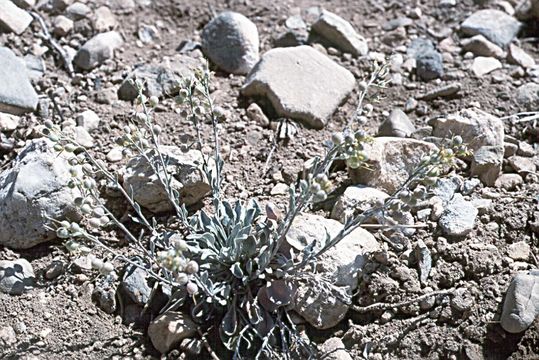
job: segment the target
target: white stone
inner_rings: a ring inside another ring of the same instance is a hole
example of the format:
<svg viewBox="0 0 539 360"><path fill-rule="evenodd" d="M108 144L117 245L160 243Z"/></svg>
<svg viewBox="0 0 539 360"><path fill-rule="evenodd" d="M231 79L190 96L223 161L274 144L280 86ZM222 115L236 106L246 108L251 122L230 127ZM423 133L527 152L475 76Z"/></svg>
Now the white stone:
<svg viewBox="0 0 539 360"><path fill-rule="evenodd" d="M115 29L119 25L114 15L108 6L102 6L97 8L95 12L94 27L98 32L101 32Z"/></svg>
<svg viewBox="0 0 539 360"><path fill-rule="evenodd" d="M331 218L339 221L344 224L347 214L352 214L355 212L363 212L373 207L377 203L382 203L389 195L386 193L372 187L360 186L349 186L337 200L331 212Z"/></svg>
<svg viewBox="0 0 539 360"><path fill-rule="evenodd" d="M20 153L14 161L12 167L0 174L0 230L0 245L18 249L25 249L56 238L56 233L45 228L53 225L50 219L62 220L66 218L76 220L79 216L74 204L74 198L79 195L77 190L70 189L67 185L72 178L69 172L70 166L65 158L51 149L52 143L44 138L31 141Z"/></svg>
<svg viewBox="0 0 539 360"><path fill-rule="evenodd" d="M523 67L524 68L530 68L534 66L535 62L534 58L527 53L522 49L514 44L509 44L508 58L509 62Z"/></svg>
<svg viewBox="0 0 539 360"><path fill-rule="evenodd" d="M365 149L368 159L367 164L369 168L349 169L352 181L356 184L363 184L368 186L377 188L391 194L397 190L408 178L413 173L420 162L423 156L427 155L432 151L436 151L437 147L434 144L418 140L404 138L390 137L378 137L370 144L366 144Z"/></svg>
<svg viewBox="0 0 539 360"><path fill-rule="evenodd" d="M18 116L0 112L0 132L11 131L15 130L18 126L20 121L20 117Z"/></svg>
<svg viewBox="0 0 539 360"><path fill-rule="evenodd" d="M442 214L442 215L438 222L444 234L451 236L465 236L473 230L478 211L471 202L465 200L462 195L457 193L449 203Z"/></svg>
<svg viewBox="0 0 539 360"><path fill-rule="evenodd" d="M0 112L10 113L15 115L19 115L30 111L34 111L37 107L38 101L38 96L33 87L30 81L24 61L16 56L10 49L4 47L0 47L0 80L0 84L9 84L9 86L0 85Z"/></svg>
<svg viewBox="0 0 539 360"><path fill-rule="evenodd" d="M472 52L474 55L479 56L492 57L501 58L505 56L504 52L502 48L486 39L483 35L476 35L470 38L462 40L461 44L464 50Z"/></svg>
<svg viewBox="0 0 539 360"><path fill-rule="evenodd" d="M300 121L313 128L322 128L328 121L330 117L356 86L354 76L347 70L313 48L308 46L299 46L291 48L276 48L265 53L260 61L253 69L247 78L242 90L243 96L264 97L271 102L278 115Z"/></svg>
<svg viewBox="0 0 539 360"><path fill-rule="evenodd" d="M491 57L484 57L480 56L475 58L471 67L472 72L478 77L481 77L495 70L502 68L501 62L495 58Z"/></svg>
<svg viewBox="0 0 539 360"><path fill-rule="evenodd" d="M77 126L80 126L84 128L89 132L93 131L99 128L100 120L99 116L92 110L86 110L76 116L76 122Z"/></svg>
<svg viewBox="0 0 539 360"><path fill-rule="evenodd" d="M53 26L53 33L58 36L64 36L68 34L73 28L74 26L74 21L62 15L58 15L60 16L55 17L52 24Z"/></svg>

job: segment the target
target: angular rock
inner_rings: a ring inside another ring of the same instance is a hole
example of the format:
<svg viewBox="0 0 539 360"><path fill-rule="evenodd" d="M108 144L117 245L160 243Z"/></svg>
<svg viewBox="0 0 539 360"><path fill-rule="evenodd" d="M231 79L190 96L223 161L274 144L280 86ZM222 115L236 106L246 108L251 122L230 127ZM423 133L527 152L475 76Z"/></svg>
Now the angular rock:
<svg viewBox="0 0 539 360"><path fill-rule="evenodd" d="M532 174L536 172L536 166L534 161L530 158L519 156L512 156L508 158L509 165L518 173L524 177L531 172Z"/></svg>
<svg viewBox="0 0 539 360"><path fill-rule="evenodd" d="M503 122L497 117L478 109L469 108L471 109L464 109L457 113L451 114L444 118L439 118L429 122L433 129L433 136L448 139L456 135L460 135L470 150L476 151L483 146L497 146L503 148L504 130Z"/></svg>
<svg viewBox="0 0 539 360"><path fill-rule="evenodd" d="M312 30L330 42L335 47L354 56L365 56L368 52L368 48L367 41L360 35L357 32L349 22L337 15L329 11L323 10L318 19L312 26Z"/></svg>
<svg viewBox="0 0 539 360"><path fill-rule="evenodd" d="M531 111L537 111L539 108L539 84L533 82L522 85L517 89L516 98L517 103L524 109L522 110Z"/></svg>
<svg viewBox="0 0 539 360"><path fill-rule="evenodd" d="M77 115L75 119L76 121L77 126L83 127L85 129L89 132L95 130L99 127L100 119L98 115L92 110L87 110Z"/></svg>
<svg viewBox="0 0 539 360"><path fill-rule="evenodd" d="M410 121L408 117L402 110L398 109L394 109L391 113L389 117L381 124L378 130L378 136L386 136L405 137L409 137L412 133L416 131L414 124Z"/></svg>
<svg viewBox="0 0 539 360"><path fill-rule="evenodd" d="M125 79L118 90L118 97L120 100L131 101L137 97L138 92L132 81L138 79L144 82L145 86L144 94L148 96L155 96L159 97L176 95L178 91L176 83L183 78L190 78L193 74L193 69L197 68L201 66L201 61L186 55L177 55L159 64L145 64L134 69Z"/></svg>
<svg viewBox="0 0 539 360"><path fill-rule="evenodd" d="M519 241L508 246L507 255L512 259L518 261L528 261L531 251L530 245L527 242L523 241Z"/></svg>
<svg viewBox="0 0 539 360"><path fill-rule="evenodd" d="M462 46L465 51L469 51L478 56L504 58L504 52L502 48L486 39L483 35L476 35L470 38L462 40Z"/></svg>
<svg viewBox="0 0 539 360"><path fill-rule="evenodd" d="M481 77L495 70L502 68L501 62L495 58L491 57L484 57L480 56L475 58L471 67L472 72L478 77Z"/></svg>
<svg viewBox="0 0 539 360"><path fill-rule="evenodd" d="M181 201L187 205L193 205L199 201L210 192L210 187L202 170L203 159L201 151L195 150L191 150L186 153L182 152L180 148L172 146L162 146L161 151L168 162L167 167L167 171L171 176L171 187L179 191ZM140 156L136 156L129 161L126 166L123 185L126 191L133 194L134 200L142 206L155 213L170 211L173 207L168 198L165 188L144 158ZM155 152L153 151L148 154L150 159L157 160Z"/></svg>
<svg viewBox="0 0 539 360"><path fill-rule="evenodd" d="M20 121L20 117L13 115L5 113L0 113L0 132L12 131L16 129L18 126Z"/></svg>
<svg viewBox="0 0 539 360"><path fill-rule="evenodd" d="M333 247L320 256L317 265L317 272L330 278L333 284L349 296L358 284L358 276L366 262L366 253L378 250L379 246L373 235L363 229L358 228ZM340 300L339 294L332 293L330 289L316 289L309 285L305 286L299 281L297 291L294 297L294 310L312 325L320 329L325 329L336 325L345 315L349 306ZM339 222L316 215L306 214L300 214L294 221L286 239L288 244L299 251L316 239L315 249L320 249L326 241L326 232L331 237L336 236L343 227Z"/></svg>
<svg viewBox="0 0 539 360"><path fill-rule="evenodd" d="M179 345L182 340L194 336L197 332L197 326L190 318L179 312L166 312L152 321L148 328L148 335L153 345L160 353L164 354L170 351L174 346Z"/></svg>
<svg viewBox="0 0 539 360"><path fill-rule="evenodd" d="M76 20L80 20L89 17L92 11L90 7L87 5L81 2L75 2L67 7L65 11L70 18L76 21Z"/></svg>
<svg viewBox="0 0 539 360"><path fill-rule="evenodd" d="M0 28L14 33L18 35L22 34L30 24L33 20L32 16L27 12L20 8L11 1L7 0L2 0L0 3Z"/></svg>
<svg viewBox="0 0 539 360"><path fill-rule="evenodd" d="M14 161L12 167L0 174L0 238L0 245L18 249L25 249L56 238L56 234L46 229L46 226L54 226L49 219L59 220L68 219L78 220L79 216L74 204L74 198L79 195L77 190L70 189L67 185L72 178L69 172L70 166L65 158L52 150L52 143L44 138L31 141L20 153Z"/></svg>
<svg viewBox="0 0 539 360"><path fill-rule="evenodd" d="M523 177L518 174L503 174L499 176L494 185L496 188L500 188L505 190L510 191L514 190L517 186L522 184L523 182Z"/></svg>
<svg viewBox="0 0 539 360"><path fill-rule="evenodd" d="M431 143L418 140L392 137L379 137L374 139L373 143L365 145L365 151L367 155L369 168L349 169L349 173L354 184L362 184L380 189L390 194L396 191L400 186L413 172L420 162L423 156L427 155L431 152L437 150L437 147Z"/></svg>
<svg viewBox="0 0 539 360"><path fill-rule="evenodd" d="M525 331L533 322L539 314L539 273L536 269L526 273L520 273L515 276L511 282L507 291L503 305L503 309L500 321L502 328L508 332L513 333L519 333Z"/></svg>
<svg viewBox="0 0 539 360"><path fill-rule="evenodd" d="M425 81L429 81L434 79L441 78L444 74L443 59L441 54L435 50L431 50L424 53L420 56L416 57L416 73L418 77Z"/></svg>
<svg viewBox="0 0 539 360"><path fill-rule="evenodd" d="M41 57L35 56L31 54L26 54L24 60L28 75L31 80L36 81L40 79L44 74L46 70L46 66L45 63Z"/></svg>
<svg viewBox="0 0 539 360"><path fill-rule="evenodd" d="M510 44L508 49L508 58L509 62L523 67L524 68L530 68L534 66L535 62L534 58L527 53L522 49L514 44Z"/></svg>
<svg viewBox="0 0 539 360"><path fill-rule="evenodd" d="M52 33L57 36L64 36L68 34L72 30L74 25L73 20L63 15L57 15L59 16L55 17L52 23Z"/></svg>
<svg viewBox="0 0 539 360"><path fill-rule="evenodd" d="M473 153L473 157L471 167L471 176L478 176L481 181L487 186L493 186L496 180L500 174L502 169L502 164L504 152L504 149L498 146L483 146Z"/></svg>
<svg viewBox="0 0 539 360"><path fill-rule="evenodd" d="M378 203L382 203L389 195L384 192L374 188L363 186L349 186L337 200L331 212L331 218L344 223L348 214L352 214L356 212L361 213L371 208Z"/></svg>
<svg viewBox="0 0 539 360"><path fill-rule="evenodd" d="M267 52L249 74L242 89L243 96L264 97L270 101L279 116L285 117L300 121L311 127L320 128L326 125L330 117L355 87L355 78L350 72L316 50L308 46L301 46L290 48L276 48Z"/></svg>
<svg viewBox="0 0 539 360"><path fill-rule="evenodd" d="M477 11L467 18L461 25L461 30L464 34L472 36L480 34L489 40L502 48L506 46L515 38L521 27L521 23L511 16L499 10L487 9Z"/></svg>
<svg viewBox="0 0 539 360"><path fill-rule="evenodd" d="M257 62L259 59L259 40L258 31L256 25L246 17L239 13L227 11L220 14L212 20L205 26L201 35L201 43L203 51L208 58L220 68L227 72L235 74L247 74Z"/></svg>
<svg viewBox="0 0 539 360"><path fill-rule="evenodd" d="M465 200L461 194L455 194L453 198L449 203L442 214L441 218L439 219L438 223L444 233L449 236L465 236L473 230L475 220L478 214L478 211L471 202Z"/></svg>
<svg viewBox="0 0 539 360"><path fill-rule="evenodd" d="M35 276L32 266L27 260L23 259L11 260L0 260L0 291L12 295L20 295L34 286Z"/></svg>
<svg viewBox="0 0 539 360"><path fill-rule="evenodd" d="M0 112L7 112L15 115L19 115L36 109L38 102L38 96L31 84L29 79L24 61L16 56L10 49L4 47L0 47L0 74L0 84L9 84L9 86L0 86Z"/></svg>
<svg viewBox="0 0 539 360"><path fill-rule="evenodd" d="M145 271L138 267L132 266L126 266L125 273L122 282L122 288L126 295L135 303L141 305L145 305L149 299L152 290L149 286L146 279L147 275L146 271Z"/></svg>
<svg viewBox="0 0 539 360"><path fill-rule="evenodd" d="M85 43L77 53L73 61L77 66L85 70L90 70L98 66L108 59L112 58L114 55L114 50L123 45L123 38L117 31L111 31L110 32L102 33L96 35Z"/></svg>
<svg viewBox="0 0 539 360"><path fill-rule="evenodd" d="M94 29L99 32L107 31L115 29L119 25L114 15L108 6L102 6L97 8L95 12L95 18L93 24Z"/></svg>
<svg viewBox="0 0 539 360"><path fill-rule="evenodd" d="M142 43L147 44L152 43L155 39L159 37L159 30L154 26L141 24L138 30L137 34L139 39Z"/></svg>

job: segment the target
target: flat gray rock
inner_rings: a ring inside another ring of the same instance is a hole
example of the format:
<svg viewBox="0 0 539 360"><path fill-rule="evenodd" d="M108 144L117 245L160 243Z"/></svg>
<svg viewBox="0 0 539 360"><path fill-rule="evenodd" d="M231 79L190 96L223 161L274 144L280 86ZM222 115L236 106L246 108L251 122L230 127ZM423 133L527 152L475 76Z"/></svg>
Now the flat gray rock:
<svg viewBox="0 0 539 360"><path fill-rule="evenodd" d="M0 3L0 28L5 30L10 31L18 35L22 34L30 24L33 20L32 16L27 12L16 5L11 1L7 0L2 0Z"/></svg>
<svg viewBox="0 0 539 360"><path fill-rule="evenodd" d="M475 206L470 202L465 200L462 195L457 193L449 203L445 209L438 223L444 233L445 234L451 236L464 236L471 232L473 229L478 212Z"/></svg>
<svg viewBox="0 0 539 360"><path fill-rule="evenodd" d="M259 37L257 28L255 24L243 15L235 12L226 11L220 14L212 20L205 26L201 35L201 43L203 51L210 60L223 70L230 73L239 74L247 74L259 59Z"/></svg>
<svg viewBox="0 0 539 360"><path fill-rule="evenodd" d="M11 260L0 260L0 291L12 295L22 295L26 290L31 289L34 285L35 277L33 269L30 263L24 259Z"/></svg>
<svg viewBox="0 0 539 360"><path fill-rule="evenodd" d="M508 332L513 333L519 333L525 331L533 322L539 313L539 271L533 270L528 273L519 273L513 279L507 291L503 307L503 311L500 319L502 328Z"/></svg>
<svg viewBox="0 0 539 360"><path fill-rule="evenodd" d="M336 63L326 56L309 46L301 46L289 48L276 48L265 53L260 61L252 70L248 76L242 90L243 95L247 96L268 98L278 115L296 120L314 128L323 128L327 123L330 117L353 90L355 86L355 79L351 72Z"/></svg>
<svg viewBox="0 0 539 360"><path fill-rule="evenodd" d="M480 34L492 42L501 47L505 47L515 38L519 31L522 24L517 20L503 11L490 9L485 9L477 11L467 18L461 25L461 30L464 34L472 36Z"/></svg>
<svg viewBox="0 0 539 360"><path fill-rule="evenodd" d="M108 59L112 58L114 55L114 51L123 44L123 38L117 31L111 31L110 32L102 33L96 35L85 43L77 53L73 61L77 66L85 70L90 70L98 66Z"/></svg>
<svg viewBox="0 0 539 360"><path fill-rule="evenodd" d="M70 166L65 158L52 150L50 141L43 138L32 141L23 149L14 161L12 167L0 174L0 230L0 245L18 249L25 249L56 238L55 232L47 230L45 226L52 226L50 218L59 220L70 219L75 220L79 218L78 213L74 205L74 199L79 193L75 190L70 189L67 185L72 178L69 172Z"/></svg>
<svg viewBox="0 0 539 360"><path fill-rule="evenodd" d="M328 41L334 46L339 49L355 56L362 56L368 54L368 48L367 41L360 35L357 32L351 24L341 17L329 11L323 10L318 19L312 26L312 31L318 34Z"/></svg>
<svg viewBox="0 0 539 360"><path fill-rule="evenodd" d="M17 115L36 110L38 102L38 96L33 87L28 76L25 62L19 58L9 49L4 47L0 47L0 74L0 84L8 84L9 86L0 85L0 112L5 112Z"/></svg>

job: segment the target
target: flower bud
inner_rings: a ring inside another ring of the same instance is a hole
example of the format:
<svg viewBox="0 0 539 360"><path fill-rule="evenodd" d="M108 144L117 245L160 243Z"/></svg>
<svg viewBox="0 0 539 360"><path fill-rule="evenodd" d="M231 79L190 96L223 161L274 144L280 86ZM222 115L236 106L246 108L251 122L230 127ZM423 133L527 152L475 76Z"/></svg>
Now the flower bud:
<svg viewBox="0 0 539 360"><path fill-rule="evenodd" d="M148 118L145 113L141 112L137 112L135 116L137 121L141 122L145 122Z"/></svg>
<svg viewBox="0 0 539 360"><path fill-rule="evenodd" d="M332 141L335 145L339 145L343 143L344 139L344 137L342 133L333 133L332 136Z"/></svg>
<svg viewBox="0 0 539 360"><path fill-rule="evenodd" d="M65 245L67 250L70 252L74 252L78 251L80 247L79 243L78 243L74 241L68 241Z"/></svg>
<svg viewBox="0 0 539 360"><path fill-rule="evenodd" d="M65 228L64 227L60 227L56 230L56 234L58 238L63 239L68 238L71 236L69 231Z"/></svg>
<svg viewBox="0 0 539 360"><path fill-rule="evenodd" d="M189 282L186 286L186 288L187 292L191 295L194 295L198 293L198 285L193 282Z"/></svg>
<svg viewBox="0 0 539 360"><path fill-rule="evenodd" d="M151 96L149 99L149 104L151 107L155 107L157 106L159 102L159 98L156 96Z"/></svg>
<svg viewBox="0 0 539 360"><path fill-rule="evenodd" d="M106 274L108 274L114 271L114 265L110 262L105 262L102 267L101 269L101 273Z"/></svg>
<svg viewBox="0 0 539 360"><path fill-rule="evenodd" d="M194 274L198 272L199 268L198 264L196 261L190 260L185 267L185 272L188 274Z"/></svg>
<svg viewBox="0 0 539 360"><path fill-rule="evenodd" d="M98 258L94 257L92 257L91 260L91 267L96 270L100 270L102 269L104 264L102 260Z"/></svg>

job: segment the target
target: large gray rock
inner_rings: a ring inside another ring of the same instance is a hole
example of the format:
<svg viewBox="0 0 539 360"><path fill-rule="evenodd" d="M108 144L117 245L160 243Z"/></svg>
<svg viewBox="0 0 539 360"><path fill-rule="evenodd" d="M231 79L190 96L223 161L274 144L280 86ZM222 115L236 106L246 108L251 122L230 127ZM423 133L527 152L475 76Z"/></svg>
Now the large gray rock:
<svg viewBox="0 0 539 360"><path fill-rule="evenodd" d="M5 112L17 115L30 111L34 111L38 103L38 97L30 82L24 61L16 56L10 49L0 46L0 112Z"/></svg>
<svg viewBox="0 0 539 360"><path fill-rule="evenodd" d="M273 49L264 54L261 60L252 70L248 76L242 92L245 96L264 97L270 101L278 115L300 121L311 127L320 128L326 125L330 117L355 87L355 77L347 70L316 50L308 46L300 46L298 47Z"/></svg>
<svg viewBox="0 0 539 360"><path fill-rule="evenodd" d="M312 30L330 42L334 46L339 49L355 56L362 56L368 54L368 48L367 41L360 35L357 32L349 22L337 15L329 11L323 10L318 19L312 26Z"/></svg>
<svg viewBox="0 0 539 360"><path fill-rule="evenodd" d="M51 219L63 220L67 218L75 220L79 218L78 212L74 206L74 198L79 195L77 190L70 189L67 185L72 178L69 172L70 166L65 158L51 149L51 142L43 138L31 141L20 153L14 161L12 167L0 174L0 230L0 245L18 249L25 249L56 238L55 232L47 230L45 226L53 226Z"/></svg>
<svg viewBox="0 0 539 360"><path fill-rule="evenodd" d="M30 24L33 19L31 15L24 10L20 8L11 1L7 0L2 0L0 3L0 28L9 31L13 32L18 35L22 34Z"/></svg>
<svg viewBox="0 0 539 360"><path fill-rule="evenodd" d="M475 206L470 202L465 200L462 195L457 193L449 203L442 214L438 223L444 233L445 234L451 236L464 236L471 232L473 229L478 212Z"/></svg>
<svg viewBox="0 0 539 360"><path fill-rule="evenodd" d="M227 72L237 74L247 74L259 59L259 38L257 28L255 24L243 15L235 12L226 11L220 14L208 23L205 27L201 35L203 51L210 60L215 63L218 67Z"/></svg>
<svg viewBox="0 0 539 360"><path fill-rule="evenodd" d="M325 277L345 294L350 295L357 288L359 275L367 260L367 253L379 250L379 245L373 235L363 229L358 228L318 258L317 267L317 273ZM304 318L312 325L321 330L335 326L345 315L350 305L343 302L341 296L321 284L322 288L317 289L310 284L306 285L299 281L294 299L294 310ZM343 227L339 222L316 215L308 214L300 214L295 220L287 235L287 243L296 250L301 250L310 243L316 240L315 249L320 249L326 242L326 233L332 238L338 234Z"/></svg>
<svg viewBox="0 0 539 360"><path fill-rule="evenodd" d="M113 58L115 50L123 44L123 38L117 31L111 31L110 32L102 33L96 35L85 43L77 53L73 61L77 66L85 70L90 70L98 66L108 59Z"/></svg>
<svg viewBox="0 0 539 360"><path fill-rule="evenodd" d="M480 34L500 47L505 47L515 38L521 27L521 23L517 20L503 11L490 9L485 9L477 11L467 18L461 25L461 31L466 34L472 36Z"/></svg>
<svg viewBox="0 0 539 360"><path fill-rule="evenodd" d="M390 194L396 191L408 178L413 173L423 157L433 151L438 150L434 144L418 140L392 137L378 137L370 144L365 144L365 150L368 160L368 168L349 169L352 181L356 184L362 184L380 189Z"/></svg>
<svg viewBox="0 0 539 360"><path fill-rule="evenodd" d="M504 330L511 333L519 333L525 331L533 322L539 313L539 270L533 270L527 273L519 273L513 279L507 291L503 307L503 311L501 317L501 325Z"/></svg>
<svg viewBox="0 0 539 360"><path fill-rule="evenodd" d="M181 201L187 205L195 204L210 192L210 187L202 170L203 159L201 151L195 150L191 150L185 153L180 148L172 146L162 146L161 151L167 163L167 173L171 175L171 187L179 191ZM125 170L123 186L127 192L133 195L135 201L140 205L155 213L170 211L174 208L169 200L165 188L146 160L141 156L136 156L127 163ZM148 155L151 160L158 161L154 149Z"/></svg>
<svg viewBox="0 0 539 360"><path fill-rule="evenodd" d="M11 260L0 260L0 291L12 295L22 295L26 290L30 289L34 286L35 278L33 269L30 263L24 259Z"/></svg>
<svg viewBox="0 0 539 360"><path fill-rule="evenodd" d="M496 146L483 146L473 153L471 168L471 176L478 176L483 183L488 186L494 186L495 183L502 170L502 164L504 152L503 148Z"/></svg>
<svg viewBox="0 0 539 360"><path fill-rule="evenodd" d="M154 347L163 354L167 353L175 346L179 345L182 340L194 336L197 332L197 325L187 316L178 312L167 312L154 319L148 328L148 335Z"/></svg>
<svg viewBox="0 0 539 360"><path fill-rule="evenodd" d="M155 96L159 97L176 95L179 90L176 85L179 80L190 77L194 74L192 70L201 66L201 61L186 55L177 55L158 64L144 64L134 69L125 79L118 90L118 98L122 100L131 101L137 97L138 92L132 80L138 79L142 81L145 85L144 93L148 96Z"/></svg>

